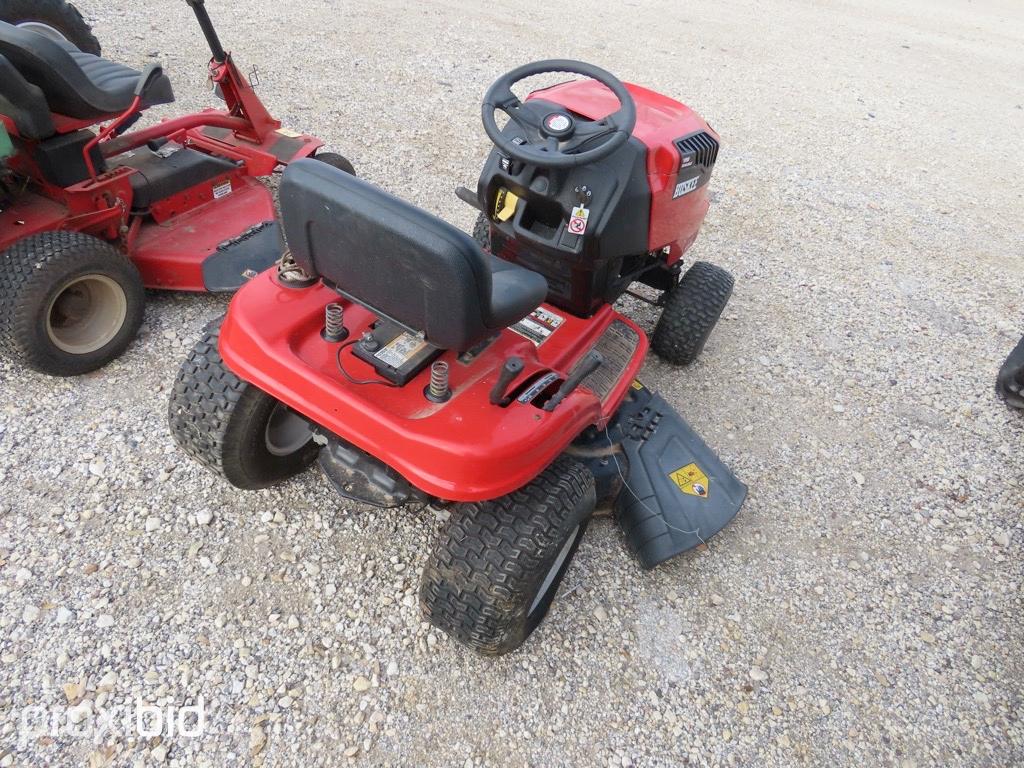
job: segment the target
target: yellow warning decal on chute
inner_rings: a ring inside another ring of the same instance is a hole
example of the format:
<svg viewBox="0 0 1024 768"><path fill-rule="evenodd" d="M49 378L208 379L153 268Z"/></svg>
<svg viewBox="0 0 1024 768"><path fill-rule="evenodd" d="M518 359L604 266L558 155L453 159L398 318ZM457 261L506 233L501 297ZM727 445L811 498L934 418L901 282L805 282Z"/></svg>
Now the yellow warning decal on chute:
<svg viewBox="0 0 1024 768"><path fill-rule="evenodd" d="M707 498L709 493L709 480L706 474L695 463L691 463L669 474L669 478L676 484L683 493L701 498Z"/></svg>
<svg viewBox="0 0 1024 768"><path fill-rule="evenodd" d="M514 193L504 188L502 188L498 193L496 200L495 207L494 218L501 222L507 222L514 215L519 199Z"/></svg>

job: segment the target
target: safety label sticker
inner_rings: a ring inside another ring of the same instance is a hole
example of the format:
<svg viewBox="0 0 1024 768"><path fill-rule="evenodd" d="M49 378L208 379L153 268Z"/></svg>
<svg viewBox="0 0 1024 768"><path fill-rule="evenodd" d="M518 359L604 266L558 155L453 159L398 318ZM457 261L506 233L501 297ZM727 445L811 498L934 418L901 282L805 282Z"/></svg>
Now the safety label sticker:
<svg viewBox="0 0 1024 768"><path fill-rule="evenodd" d="M232 187L230 179L228 179L219 184L214 185L212 188L214 199L220 199L229 195L232 193Z"/></svg>
<svg viewBox="0 0 1024 768"><path fill-rule="evenodd" d="M572 211L568 227L569 232L576 235L584 235L587 229L590 212L588 208L581 206L575 206Z"/></svg>
<svg viewBox="0 0 1024 768"><path fill-rule="evenodd" d="M695 190L701 178L699 175L689 179L678 183L675 188L673 196L673 200Z"/></svg>
<svg viewBox="0 0 1024 768"><path fill-rule="evenodd" d="M375 353L374 357L393 368L399 369L409 360L427 346L427 342L418 335L406 332L395 338Z"/></svg>
<svg viewBox="0 0 1024 768"><path fill-rule="evenodd" d="M695 463L691 463L673 472L668 476L676 484L683 493L701 498L707 498L709 493L709 480L706 474Z"/></svg>
<svg viewBox="0 0 1024 768"><path fill-rule="evenodd" d="M284 127L277 129L277 133L287 138L300 138L302 134L293 130Z"/></svg>
<svg viewBox="0 0 1024 768"><path fill-rule="evenodd" d="M563 324L565 318L538 306L531 314L509 328L517 334L526 338L539 347Z"/></svg>

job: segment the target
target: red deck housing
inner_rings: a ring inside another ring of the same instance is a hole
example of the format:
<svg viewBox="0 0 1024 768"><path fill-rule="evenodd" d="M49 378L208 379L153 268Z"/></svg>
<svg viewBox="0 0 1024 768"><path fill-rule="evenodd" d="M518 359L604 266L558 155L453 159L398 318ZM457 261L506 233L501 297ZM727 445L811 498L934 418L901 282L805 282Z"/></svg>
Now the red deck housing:
<svg viewBox="0 0 1024 768"><path fill-rule="evenodd" d="M540 347L509 329L502 331L499 338L469 363L460 362L457 354L448 351L440 358L449 364L452 399L438 405L423 396L430 375L427 368L401 389L377 384L354 385L338 372L339 344L326 342L321 336L326 304L342 302L349 338L358 338L376 318L368 310L345 300L321 283L303 290L282 286L271 269L244 285L235 296L221 328L219 350L232 372L315 422L393 467L415 486L433 496L452 501L476 501L494 498L517 489L534 478L589 425L603 426L618 407L641 366L648 347L646 335L634 323L607 306L586 320L543 305L565 320ZM490 404L489 395L504 361L511 355L522 357L526 366L513 387L549 369L564 377L616 319L625 323L638 334L638 343L617 383L602 401L589 389L582 385L551 412L515 401L506 407ZM345 349L340 352L341 365L355 379L380 379L375 370Z"/></svg>

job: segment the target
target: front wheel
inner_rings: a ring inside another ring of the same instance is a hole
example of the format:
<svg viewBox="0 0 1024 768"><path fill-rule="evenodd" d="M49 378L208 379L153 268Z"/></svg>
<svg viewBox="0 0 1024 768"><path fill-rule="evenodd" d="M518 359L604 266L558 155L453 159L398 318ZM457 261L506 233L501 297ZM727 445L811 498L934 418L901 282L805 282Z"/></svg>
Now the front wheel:
<svg viewBox="0 0 1024 768"><path fill-rule="evenodd" d="M656 354L667 362L676 365L689 365L699 356L733 293L734 279L729 272L708 262L696 262L668 293L663 311L651 339L651 347Z"/></svg>
<svg viewBox="0 0 1024 768"><path fill-rule="evenodd" d="M181 367L174 385L169 410L169 425L173 438L185 452L238 488L250 490L263 488L279 483L304 470L316 459L319 449L313 440L313 429L305 419L287 408L273 397L237 378L225 365L218 351L220 319L205 327L203 335Z"/></svg>
<svg viewBox="0 0 1024 768"><path fill-rule="evenodd" d="M518 648L539 625L547 613L584 534L596 502L594 480L587 468L563 455L523 488L494 500L454 504L450 522L423 573L420 594L422 612L431 623L484 655L500 655Z"/></svg>
<svg viewBox="0 0 1024 768"><path fill-rule="evenodd" d="M0 254L0 347L13 358L40 372L57 376L79 375L99 368L121 355L136 335L143 318L145 295L140 275L132 262L110 243L78 232L50 231L22 238Z"/></svg>
<svg viewBox="0 0 1024 768"><path fill-rule="evenodd" d="M353 165L348 159L339 153L327 152L319 152L312 156L314 159L336 168L350 175L355 176L357 175Z"/></svg>

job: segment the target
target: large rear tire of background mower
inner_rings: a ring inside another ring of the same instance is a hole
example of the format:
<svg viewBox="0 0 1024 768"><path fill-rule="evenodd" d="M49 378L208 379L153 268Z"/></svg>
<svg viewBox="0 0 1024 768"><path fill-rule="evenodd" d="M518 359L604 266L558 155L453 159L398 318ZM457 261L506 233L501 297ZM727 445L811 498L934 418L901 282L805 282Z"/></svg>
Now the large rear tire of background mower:
<svg viewBox="0 0 1024 768"><path fill-rule="evenodd" d="M43 35L51 39L68 41L84 52L99 56L101 52L101 46L88 25L75 7L64 0L0 0L0 20Z"/></svg>
<svg viewBox="0 0 1024 768"><path fill-rule="evenodd" d="M40 372L57 376L74 376L98 369L122 354L136 335L143 318L145 298L142 281L134 264L110 243L78 232L50 231L22 238L0 254L0 348L14 359Z"/></svg>
<svg viewBox="0 0 1024 768"><path fill-rule="evenodd" d="M996 386L997 393L1005 401L1008 406L1024 410L1024 338L1022 338L1003 364L998 375Z"/></svg>
<svg viewBox="0 0 1024 768"><path fill-rule="evenodd" d="M726 306L732 293L734 280L729 272L708 262L695 262L684 275L678 284L668 292L665 305L652 337L651 346L654 352L665 361L675 365L689 365L699 356Z"/></svg>
<svg viewBox="0 0 1024 768"><path fill-rule="evenodd" d="M312 156L314 159L336 168L350 175L355 176L357 175L353 165L348 159L339 153L327 152L319 152Z"/></svg>
<svg viewBox="0 0 1024 768"><path fill-rule="evenodd" d="M563 455L533 481L517 491L494 500L453 505L451 519L423 573L420 594L422 612L431 623L484 655L500 655L518 648L544 619L584 534L596 502L593 476L583 465Z"/></svg>
<svg viewBox="0 0 1024 768"><path fill-rule="evenodd" d="M319 447L313 441L313 431L306 420L289 410L271 396L239 379L225 366L218 349L221 318L209 324L181 367L174 384L169 409L169 425L173 438L185 452L238 488L249 490L264 488L281 482L305 470L317 458Z"/></svg>

